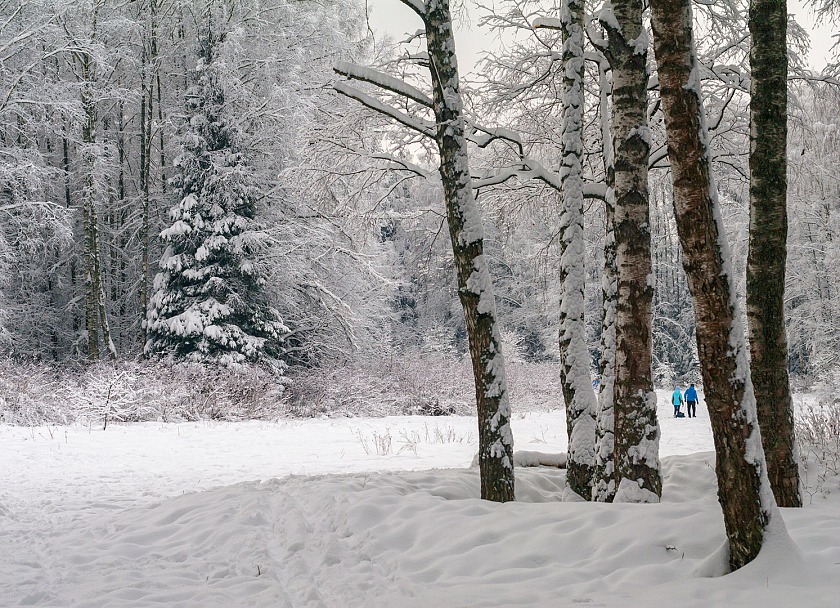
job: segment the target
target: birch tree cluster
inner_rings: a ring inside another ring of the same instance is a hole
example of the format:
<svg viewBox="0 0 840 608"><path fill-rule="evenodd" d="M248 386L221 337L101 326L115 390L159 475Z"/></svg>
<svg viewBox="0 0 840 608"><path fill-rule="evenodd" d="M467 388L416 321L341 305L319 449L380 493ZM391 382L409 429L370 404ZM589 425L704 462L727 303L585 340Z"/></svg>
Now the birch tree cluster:
<svg viewBox="0 0 840 608"><path fill-rule="evenodd" d="M797 309L785 294L789 266L799 269L803 259L788 255L789 98L804 104L837 83L829 72L815 75L804 68L800 57L808 38L788 16L784 1L717 2L616 0L596 6L573 0L551 7L537 0L513 0L484 8L484 24L496 31L501 49L487 54L469 112L463 109L447 0L403 0L426 24L409 42L404 56L371 69L347 63L335 67L345 79L335 90L408 131L375 156L397 173L434 181L431 167L438 166L474 373L479 420L482 497L503 502L515 497L484 492L487 486L511 483L507 419L486 409L483 400L504 395L504 371L494 307L478 303L490 326L478 326L471 298L492 294L484 259L482 223L510 221L511 200L523 218L539 208L544 188L560 195L554 209L558 303L558 355L569 442L566 479L567 500L658 502L663 490L658 457L659 429L653 380L679 382L702 377L715 440L719 494L727 534L729 567L736 570L756 557L767 533L784 534L777 506L801 506L789 376L792 365L786 330ZM600 311L588 308L586 218L595 219L595 251L600 254ZM466 256L462 232L474 221L474 201L482 195L487 217L468 232L477 249ZM601 320L597 347L587 332L587 316L594 311ZM835 373L836 366L805 355L813 372ZM429 68L432 94L412 66ZM585 212L585 200L603 202L601 215ZM836 197L822 215L831 233L831 208L837 208ZM601 376L596 396L591 380L594 371ZM813 268L826 251L812 250ZM828 333L836 336L836 318L831 317ZM475 347L491 343L490 357Z"/></svg>

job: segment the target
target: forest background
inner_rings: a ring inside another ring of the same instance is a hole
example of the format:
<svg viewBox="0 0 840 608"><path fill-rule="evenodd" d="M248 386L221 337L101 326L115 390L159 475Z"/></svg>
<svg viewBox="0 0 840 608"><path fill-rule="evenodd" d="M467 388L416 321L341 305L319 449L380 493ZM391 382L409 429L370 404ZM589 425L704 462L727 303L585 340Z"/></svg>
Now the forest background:
<svg viewBox="0 0 840 608"><path fill-rule="evenodd" d="M347 397L354 382L368 390L391 381L412 397L397 404L406 411L469 411L470 393L466 332L458 300L438 181L417 176L431 173L436 157L427 145L332 90L339 61L371 65L405 78L416 74L419 42L371 35L367 6L358 2L194 2L98 0L9 2L0 3L0 265L0 346L9 359L4 376L7 388L48 384L56 371L80 377L77 364L113 357L122 363L94 390L131 396L113 385L148 376L196 386L195 378L218 372L142 364L157 275L166 252L161 233L172 228L181 195L178 177L192 119L185 101L194 82L203 34L216 37L211 68L222 95L217 118L234 133L237 162L252 189L261 291L285 328L269 372L250 371L230 391L262 393L246 416L271 412L281 394L305 414L353 409L364 399ZM813 72L807 59L808 33L790 21L789 218L786 308L790 371L799 387L840 384L840 305L834 271L839 259L840 199L837 63ZM539 378L559 402L560 392L549 371L557 360L560 194L543 183L513 180L478 189L506 359ZM499 45L481 57L463 90L469 116L519 132L530 157L551 168L558 164L561 133L559 33L532 29L533 16L551 11L547 3L517 0L469 11ZM745 2L697 3L701 62L709 66L703 82L715 169L741 298L748 240L748 37L742 26ZM660 387L699 379L692 304L682 267L657 92L651 89L651 209L655 290L653 332L654 376ZM586 320L593 375L599 372L604 224L602 205L592 198L586 210ZM589 71L585 105L585 177L602 178L601 112L596 73ZM511 159L503 145L473 150L474 175L493 175ZM195 404L197 416L225 410L220 392L215 406Z"/></svg>

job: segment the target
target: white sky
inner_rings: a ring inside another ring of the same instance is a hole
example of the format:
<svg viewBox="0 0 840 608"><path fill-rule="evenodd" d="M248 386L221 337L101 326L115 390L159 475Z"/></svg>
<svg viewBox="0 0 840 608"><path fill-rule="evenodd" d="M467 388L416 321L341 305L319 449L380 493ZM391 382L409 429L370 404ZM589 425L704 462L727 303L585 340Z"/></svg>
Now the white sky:
<svg viewBox="0 0 840 608"><path fill-rule="evenodd" d="M398 0L368 0L371 14L371 25L378 36L388 33L394 40L403 40L406 34L413 33L422 27L419 18ZM456 44L462 75L472 71L481 52L493 46L493 36L484 28L479 28L477 24L480 14L477 8L471 10L471 24L456 23ZM788 10L811 35L811 50L808 62L812 68L818 70L825 66L829 57L829 51L833 43L832 33L838 30L824 24L816 25L812 12L803 8L804 0L788 0ZM466 0L472 6L474 0ZM486 0L488 4L493 0Z"/></svg>

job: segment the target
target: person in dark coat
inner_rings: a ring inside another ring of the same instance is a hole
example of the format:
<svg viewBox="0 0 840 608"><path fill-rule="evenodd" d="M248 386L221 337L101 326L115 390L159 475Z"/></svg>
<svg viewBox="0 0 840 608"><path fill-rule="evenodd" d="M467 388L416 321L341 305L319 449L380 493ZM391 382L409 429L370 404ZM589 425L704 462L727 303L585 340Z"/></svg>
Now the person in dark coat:
<svg viewBox="0 0 840 608"><path fill-rule="evenodd" d="M696 417L696 405L698 400L698 396L694 384L692 383L689 388L685 391L684 398L687 405L688 415L689 418Z"/></svg>

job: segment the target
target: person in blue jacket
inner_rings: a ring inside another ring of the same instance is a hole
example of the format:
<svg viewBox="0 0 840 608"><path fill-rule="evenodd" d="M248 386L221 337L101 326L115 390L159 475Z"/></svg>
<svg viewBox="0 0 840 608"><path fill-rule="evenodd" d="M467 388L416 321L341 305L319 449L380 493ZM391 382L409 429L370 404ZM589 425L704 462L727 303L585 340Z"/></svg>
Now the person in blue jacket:
<svg viewBox="0 0 840 608"><path fill-rule="evenodd" d="M681 404L683 403L683 396L678 385L677 385L672 395L672 403L674 407L674 417L677 417L680 411Z"/></svg>
<svg viewBox="0 0 840 608"><path fill-rule="evenodd" d="M688 415L689 418L696 417L696 405L698 400L698 396L694 384L692 383L689 388L685 391L684 398L687 405Z"/></svg>

